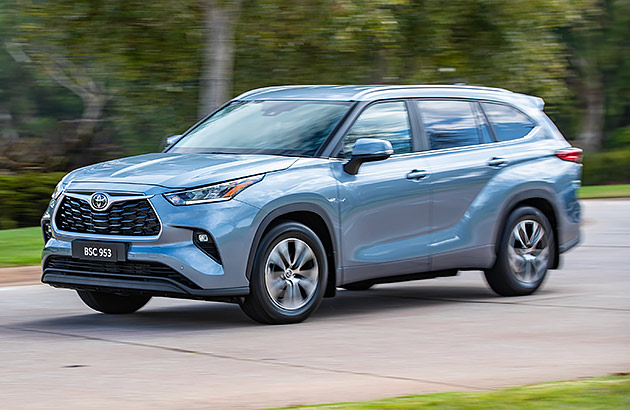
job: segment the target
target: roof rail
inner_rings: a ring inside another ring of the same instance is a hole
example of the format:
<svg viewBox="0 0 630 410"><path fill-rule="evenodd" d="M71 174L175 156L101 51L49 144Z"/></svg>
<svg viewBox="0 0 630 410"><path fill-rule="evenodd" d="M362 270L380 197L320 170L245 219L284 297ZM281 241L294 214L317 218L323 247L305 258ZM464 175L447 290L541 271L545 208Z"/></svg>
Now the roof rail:
<svg viewBox="0 0 630 410"><path fill-rule="evenodd" d="M468 89L473 89L487 91L508 93L512 93L512 91L500 88L490 87L477 86L463 85L394 85L390 86L375 86L374 88L362 91L354 95L353 98L355 100L363 97L371 93L394 90L415 89L437 88Z"/></svg>
<svg viewBox="0 0 630 410"><path fill-rule="evenodd" d="M271 91L273 90L286 88L289 86L270 86L268 87L264 87L250 90L243 93L234 98L236 100L263 92Z"/></svg>

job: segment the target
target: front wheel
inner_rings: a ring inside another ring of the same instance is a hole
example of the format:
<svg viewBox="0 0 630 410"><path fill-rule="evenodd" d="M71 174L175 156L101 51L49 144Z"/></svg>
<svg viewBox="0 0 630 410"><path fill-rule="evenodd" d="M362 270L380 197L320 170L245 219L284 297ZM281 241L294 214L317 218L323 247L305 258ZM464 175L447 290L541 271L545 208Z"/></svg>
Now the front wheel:
<svg viewBox="0 0 630 410"><path fill-rule="evenodd" d="M241 301L241 308L253 320L267 324L282 324L302 322L321 304L327 281L327 263L325 250L321 241L313 231L304 225L294 222L285 222L271 229L263 238L256 253L250 280L250 294Z"/></svg>
<svg viewBox="0 0 630 410"><path fill-rule="evenodd" d="M108 314L126 314L135 312L144 306L151 298L150 296L136 295L120 295L112 293L78 290L77 292L82 301L91 308L97 311Z"/></svg>
<svg viewBox="0 0 630 410"><path fill-rule="evenodd" d="M525 206L516 209L509 215L497 246L497 258L494 267L485 272L486 279L491 288L498 294L504 296L516 296L532 294L542 285L554 254L555 240L554 233L550 223L544 214L536 208Z"/></svg>

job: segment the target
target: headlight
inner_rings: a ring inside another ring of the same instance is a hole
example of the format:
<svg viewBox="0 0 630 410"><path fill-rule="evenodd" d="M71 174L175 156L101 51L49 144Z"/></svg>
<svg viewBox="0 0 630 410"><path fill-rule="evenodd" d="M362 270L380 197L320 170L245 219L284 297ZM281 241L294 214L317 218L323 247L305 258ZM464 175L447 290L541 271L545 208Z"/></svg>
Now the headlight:
<svg viewBox="0 0 630 410"><path fill-rule="evenodd" d="M164 194L165 198L174 205L179 206L210 202L225 201L230 199L246 188L262 180L265 174L229 181L208 186L174 193Z"/></svg>
<svg viewBox="0 0 630 410"><path fill-rule="evenodd" d="M65 181L66 177L64 177L56 186L51 196L53 200L56 200L64 191L66 186Z"/></svg>

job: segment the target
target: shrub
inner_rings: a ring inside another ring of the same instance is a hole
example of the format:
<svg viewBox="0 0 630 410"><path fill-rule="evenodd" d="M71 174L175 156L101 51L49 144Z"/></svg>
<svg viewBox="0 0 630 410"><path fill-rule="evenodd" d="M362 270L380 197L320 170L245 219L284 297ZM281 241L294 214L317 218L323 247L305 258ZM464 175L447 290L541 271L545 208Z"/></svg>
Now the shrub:
<svg viewBox="0 0 630 410"><path fill-rule="evenodd" d="M41 217L46 209L54 188L59 181L66 174L62 173L25 173L14 175L0 175L0 229L5 229L21 227L35 226L39 225Z"/></svg>
<svg viewBox="0 0 630 410"><path fill-rule="evenodd" d="M584 166L583 171L583 185L630 184L630 148L594 153L585 153L583 162Z"/></svg>

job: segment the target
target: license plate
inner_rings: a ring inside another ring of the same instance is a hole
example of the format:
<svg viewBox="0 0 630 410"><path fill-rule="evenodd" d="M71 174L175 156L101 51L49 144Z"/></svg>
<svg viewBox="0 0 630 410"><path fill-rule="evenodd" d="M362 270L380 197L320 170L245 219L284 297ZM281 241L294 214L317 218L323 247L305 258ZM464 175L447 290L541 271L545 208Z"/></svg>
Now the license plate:
<svg viewBox="0 0 630 410"><path fill-rule="evenodd" d="M108 261L113 262L126 260L126 247L124 243L97 242L81 241L72 241L72 257L85 260Z"/></svg>

